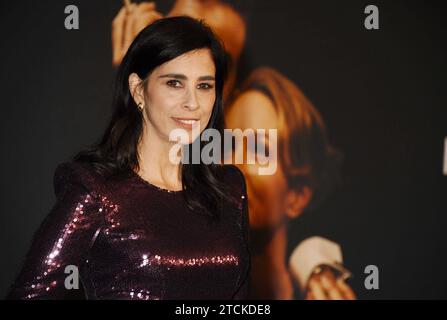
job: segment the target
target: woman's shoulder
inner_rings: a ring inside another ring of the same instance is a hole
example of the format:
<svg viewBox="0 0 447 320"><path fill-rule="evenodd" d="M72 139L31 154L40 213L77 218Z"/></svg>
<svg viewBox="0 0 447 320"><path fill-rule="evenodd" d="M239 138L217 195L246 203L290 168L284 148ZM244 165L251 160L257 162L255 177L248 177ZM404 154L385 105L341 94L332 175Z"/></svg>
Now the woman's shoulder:
<svg viewBox="0 0 447 320"><path fill-rule="evenodd" d="M233 165L223 165L223 173L225 181L227 185L234 193L238 198L244 199L246 196L246 185L245 178L242 172L237 166Z"/></svg>
<svg viewBox="0 0 447 320"><path fill-rule="evenodd" d="M66 161L58 164L55 170L53 180L54 187L55 193L58 198L64 193L64 191L73 186L77 187L82 188L86 191L92 191L98 188L101 179L99 175L95 173L94 169L92 165L86 162L74 161Z"/></svg>
<svg viewBox="0 0 447 320"><path fill-rule="evenodd" d="M246 184L245 178L243 173L237 166L233 165L224 165L225 168L226 178L230 186L233 197L234 204L238 210L237 221L238 225L243 229L245 241L248 241L248 234L247 236L249 222L248 211L248 202Z"/></svg>

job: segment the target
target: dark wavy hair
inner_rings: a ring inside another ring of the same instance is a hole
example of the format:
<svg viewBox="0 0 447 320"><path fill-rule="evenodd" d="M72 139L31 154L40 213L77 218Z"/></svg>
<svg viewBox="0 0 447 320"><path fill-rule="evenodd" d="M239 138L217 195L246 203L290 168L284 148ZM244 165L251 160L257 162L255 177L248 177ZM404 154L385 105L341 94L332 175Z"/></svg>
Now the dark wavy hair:
<svg viewBox="0 0 447 320"><path fill-rule="evenodd" d="M113 107L114 111L111 119L100 141L87 149L76 154L73 160L87 162L92 165L95 171L102 176L107 177L121 175L139 169L139 159L137 147L142 133L143 125L143 117L130 92L128 80L130 74L135 73L146 83L149 76L156 67L190 51L205 48L210 50L215 66L215 89L216 95L211 117L206 129L213 128L223 134L224 123L222 98L224 82L227 75L228 64L223 43L203 21L184 16L163 18L151 24L141 31L130 46L117 71L114 93ZM222 183L222 165L218 164L181 164L181 170L183 194L190 209L213 217L218 216L223 202L229 200L227 187ZM191 154L192 144L186 146ZM199 147L203 147L202 141Z"/></svg>

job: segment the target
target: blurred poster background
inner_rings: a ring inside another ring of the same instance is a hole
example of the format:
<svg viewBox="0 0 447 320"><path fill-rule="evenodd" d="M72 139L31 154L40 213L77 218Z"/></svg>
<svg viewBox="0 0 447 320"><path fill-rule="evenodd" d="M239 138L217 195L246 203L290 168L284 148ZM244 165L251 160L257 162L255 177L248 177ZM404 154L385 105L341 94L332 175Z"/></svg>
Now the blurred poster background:
<svg viewBox="0 0 447 320"><path fill-rule="evenodd" d="M245 23L245 35L235 76L235 88L241 87L252 72L266 66L288 79L307 96L324 120L330 144L342 153L341 182L317 208L307 210L287 224L287 257L300 241L310 236L319 235L338 242L343 249L344 264L354 275L350 282L359 299L410 299L447 298L447 276L443 269L447 260L447 177L443 173L444 141L447 136L446 53L446 24L442 22L442 1L330 1L255 0L223 1L240 15ZM122 6L119 0L47 1L1 2L0 7L0 38L2 42L0 55L1 125L1 236L0 295L4 296L20 266L34 232L54 203L52 179L56 165L96 139L105 127L110 109L114 71L112 65L111 22ZM368 30L364 28L365 6L375 4L380 9L380 30ZM380 288L368 291L364 285L366 265L376 265L380 271ZM79 30L66 30L64 7L75 4L79 9ZM167 15L176 1L155 1L158 11Z"/></svg>

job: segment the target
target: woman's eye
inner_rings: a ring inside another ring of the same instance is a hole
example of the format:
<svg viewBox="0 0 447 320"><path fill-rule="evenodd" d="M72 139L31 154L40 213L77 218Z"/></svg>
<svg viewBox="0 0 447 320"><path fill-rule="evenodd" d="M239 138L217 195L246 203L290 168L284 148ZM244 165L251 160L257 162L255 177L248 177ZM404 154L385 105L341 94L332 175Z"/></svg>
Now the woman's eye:
<svg viewBox="0 0 447 320"><path fill-rule="evenodd" d="M182 86L180 81L176 80L170 80L166 82L167 85L175 88L180 88Z"/></svg>
<svg viewBox="0 0 447 320"><path fill-rule="evenodd" d="M201 89L212 89L213 87L214 86L208 83L201 83L203 84L199 84L198 88Z"/></svg>

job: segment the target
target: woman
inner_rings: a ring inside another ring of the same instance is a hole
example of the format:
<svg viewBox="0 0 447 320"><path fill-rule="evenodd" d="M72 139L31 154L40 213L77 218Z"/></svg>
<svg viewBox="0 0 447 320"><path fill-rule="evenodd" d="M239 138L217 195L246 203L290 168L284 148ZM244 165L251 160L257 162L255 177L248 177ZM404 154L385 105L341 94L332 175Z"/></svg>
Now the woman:
<svg viewBox="0 0 447 320"><path fill-rule="evenodd" d="M252 278L249 297L255 299L294 299L293 281L287 265L287 222L300 216L304 211L317 205L324 199L337 179L337 153L330 145L327 138L325 125L318 111L295 84L277 71L268 67L261 67L254 70L240 88L233 103L226 113L226 123L228 128L253 129L277 129L278 142L276 146L269 146L267 138L265 149L274 148L278 150L277 171L272 175L258 175L260 163L238 165L246 177L249 200L252 259ZM311 275L305 295L307 299L354 299L355 295L350 287L341 279L336 279L333 270L325 268L322 273ZM255 149L239 148L239 150L256 153Z"/></svg>
<svg viewBox="0 0 447 320"><path fill-rule="evenodd" d="M227 3L213 0L206 1L192 0L177 0L166 16L186 15L206 21L224 42L226 49L231 60L231 66L228 79L225 83L224 95L226 103L232 111L226 114L232 117L227 119L227 124L232 128L267 129L276 124L274 118L265 117L264 111L273 108L270 91L275 92L275 97L283 97L275 100L278 109L299 114L303 108L313 114L314 123L322 133L325 129L317 110L300 106L307 100L297 87L277 71L264 68L254 71L242 90L234 87L238 65L246 34L246 26L243 17ZM253 269L267 267L274 271L270 274L266 272L255 272L250 282L252 286L251 294L252 298L266 298L281 299L304 295L304 293L293 292L292 283L286 262L284 241L279 247L276 241L269 254L257 259L259 265ZM154 2L142 2L123 6L114 19L112 25L113 64L118 65L127 49L131 40L145 26L161 18L162 14L156 10ZM256 231L254 235L273 234L268 227L266 233L262 232L257 224L258 219L275 219L275 217L284 217L284 211L267 209L274 203L284 202L284 188L279 188L280 192L269 192L269 186L278 186L275 182L280 175L256 177L257 168L247 165L239 167L249 179L255 181L265 181L255 189L250 182L247 186L249 193L256 193L257 197L249 203L252 228ZM352 291L344 282L336 281L337 271L327 268L318 268L322 273L315 272L310 276L309 285L314 290L308 290L306 297L310 299L350 299L354 297ZM262 252L266 250L269 237L257 236L252 240L252 246ZM299 154L308 152L310 145L302 143L291 148L288 152ZM248 108L253 108L241 126L234 124L234 120L241 120L240 115ZM251 90L254 83L262 83L263 90ZM302 210L292 212L292 218L299 215ZM283 175L288 175L281 163L279 163ZM312 135L300 135L302 139L312 138ZM320 148L318 152L325 154L325 148ZM287 102L287 97L295 97ZM286 120L295 118L286 116ZM262 201L267 201L267 207ZM255 170L248 171L250 167ZM312 202L317 202L315 198ZM267 216L271 212L272 216Z"/></svg>
<svg viewBox="0 0 447 320"><path fill-rule="evenodd" d="M247 199L243 174L234 166L194 164L178 164L170 161L169 153L175 143L168 138L172 130L184 129L187 142L180 151L182 156L206 127L223 131L222 93L226 69L225 53L222 46L209 27L191 17L174 17L159 20L144 29L132 43L118 70L113 117L100 142L88 150L79 153L73 161L62 164L56 169L54 182L57 202L36 235L22 270L8 298L60 298L78 297L75 274L78 270L85 298L92 299L241 299L246 297L249 268Z"/></svg>

